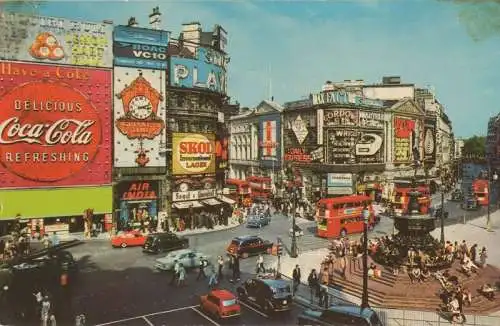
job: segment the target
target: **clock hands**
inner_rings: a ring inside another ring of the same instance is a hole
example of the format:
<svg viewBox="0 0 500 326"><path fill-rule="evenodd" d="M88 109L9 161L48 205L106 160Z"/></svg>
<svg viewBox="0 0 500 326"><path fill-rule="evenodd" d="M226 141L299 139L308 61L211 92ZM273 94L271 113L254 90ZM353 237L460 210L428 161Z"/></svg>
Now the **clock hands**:
<svg viewBox="0 0 500 326"><path fill-rule="evenodd" d="M147 110L151 110L152 108L151 104L145 104L147 105L138 106L137 109L139 110L143 110L143 109Z"/></svg>

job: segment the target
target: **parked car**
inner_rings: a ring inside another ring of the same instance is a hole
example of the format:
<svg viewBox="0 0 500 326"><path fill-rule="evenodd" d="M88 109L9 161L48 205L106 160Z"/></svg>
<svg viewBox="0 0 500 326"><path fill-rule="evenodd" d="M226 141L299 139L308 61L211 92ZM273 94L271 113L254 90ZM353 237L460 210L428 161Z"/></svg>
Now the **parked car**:
<svg viewBox="0 0 500 326"><path fill-rule="evenodd" d="M222 319L236 317L240 316L241 312L241 308L235 295L229 291L224 289L219 290L214 290L210 291L207 295L202 295L200 298L200 308L205 312L211 315Z"/></svg>
<svg viewBox="0 0 500 326"><path fill-rule="evenodd" d="M259 214L261 215L250 215L247 219L246 225L247 227L256 228L254 227L260 228L262 227L270 224L271 219L270 217L263 214Z"/></svg>
<svg viewBox="0 0 500 326"><path fill-rule="evenodd" d="M267 314L274 312L290 310L293 302L290 284L286 281L282 279L266 278L251 278L244 282L243 285L237 288L238 297L241 301L260 308Z"/></svg>
<svg viewBox="0 0 500 326"><path fill-rule="evenodd" d="M183 237L179 237L175 234L170 232L165 232L161 233L154 233L148 235L145 242L143 246L143 252L148 253L157 253L174 250L188 248L189 246L189 239Z"/></svg>
<svg viewBox="0 0 500 326"><path fill-rule="evenodd" d="M464 200L464 196L462 191L460 189L456 189L452 192L451 197L451 201L460 202Z"/></svg>
<svg viewBox="0 0 500 326"><path fill-rule="evenodd" d="M298 237L303 236L304 233L302 229L297 225L295 225L295 236ZM293 234L293 230L291 227L289 230L289 234L292 238Z"/></svg>
<svg viewBox="0 0 500 326"><path fill-rule="evenodd" d="M206 259L210 264L210 256L204 254L191 249L183 249L179 250L173 251L164 257L156 259L154 267L161 271L166 271L173 270L176 260L180 263L186 268L193 268L198 267L202 258Z"/></svg>
<svg viewBox="0 0 500 326"><path fill-rule="evenodd" d="M370 326L383 326L376 312L370 308L362 308L358 306L350 305L331 305L328 309L322 310L318 310L308 309L302 312L298 317L298 325L304 326L307 325L332 326L343 325Z"/></svg>
<svg viewBox="0 0 500 326"><path fill-rule="evenodd" d="M233 238L226 250L228 254L233 255L237 255L243 258L247 258L248 256L261 254L262 253L267 253L269 249L271 249L273 245L271 241L263 240L257 236L242 236Z"/></svg>
<svg viewBox="0 0 500 326"><path fill-rule="evenodd" d="M475 211L480 209L480 207L476 198L474 197L468 197L465 201L465 202L461 204L462 209L470 211Z"/></svg>
<svg viewBox="0 0 500 326"><path fill-rule="evenodd" d="M124 248L134 246L143 246L146 241L146 236L139 231L135 230L131 231L127 231L121 232L115 235L111 239L111 245L116 248L119 247Z"/></svg>

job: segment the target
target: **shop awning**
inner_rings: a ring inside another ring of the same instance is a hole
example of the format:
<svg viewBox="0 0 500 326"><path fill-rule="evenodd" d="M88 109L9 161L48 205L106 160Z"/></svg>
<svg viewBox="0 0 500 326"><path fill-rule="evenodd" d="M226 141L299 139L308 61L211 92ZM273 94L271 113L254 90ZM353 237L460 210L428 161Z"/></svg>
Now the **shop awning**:
<svg viewBox="0 0 500 326"><path fill-rule="evenodd" d="M222 196L218 199L221 200L223 202L228 203L226 204L232 205L236 203L235 201L227 197L223 196Z"/></svg>
<svg viewBox="0 0 500 326"><path fill-rule="evenodd" d="M209 199L202 200L202 203L207 204L205 205L216 206L221 204L221 202L213 198L209 198Z"/></svg>
<svg viewBox="0 0 500 326"><path fill-rule="evenodd" d="M187 209L192 207L193 208L197 208L204 207L200 202L196 201L185 201L181 202L177 202L173 203L173 206L178 209Z"/></svg>

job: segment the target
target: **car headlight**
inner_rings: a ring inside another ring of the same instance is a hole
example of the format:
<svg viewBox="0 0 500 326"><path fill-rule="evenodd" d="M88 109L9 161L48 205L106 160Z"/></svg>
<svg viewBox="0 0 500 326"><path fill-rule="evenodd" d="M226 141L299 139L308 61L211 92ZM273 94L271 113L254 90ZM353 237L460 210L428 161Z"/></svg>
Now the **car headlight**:
<svg viewBox="0 0 500 326"><path fill-rule="evenodd" d="M286 305L288 303L287 300L283 300L283 304Z"/></svg>

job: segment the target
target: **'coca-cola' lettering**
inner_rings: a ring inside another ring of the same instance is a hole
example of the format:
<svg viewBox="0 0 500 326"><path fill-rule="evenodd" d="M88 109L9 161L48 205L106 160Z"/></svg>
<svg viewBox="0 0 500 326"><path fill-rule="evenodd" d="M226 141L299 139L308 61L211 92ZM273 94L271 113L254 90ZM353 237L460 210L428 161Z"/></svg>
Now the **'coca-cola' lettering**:
<svg viewBox="0 0 500 326"><path fill-rule="evenodd" d="M19 117L13 117L0 123L0 144L7 144L22 143L46 145L50 146L71 144L72 145L86 145L91 143L92 139L92 132L88 130L96 122L91 120L61 119L51 123L43 123L33 124L29 123L21 124Z"/></svg>
<svg viewBox="0 0 500 326"><path fill-rule="evenodd" d="M85 169L95 158L103 141L102 137L103 133L99 114L86 95L68 85L57 81L41 80L21 84L7 91L0 99L0 160L4 168L14 175L23 179L45 184L61 181L77 174L83 179L87 177L88 173ZM55 102L80 103L80 110L47 111L21 110L16 109L16 101L39 103Z"/></svg>

